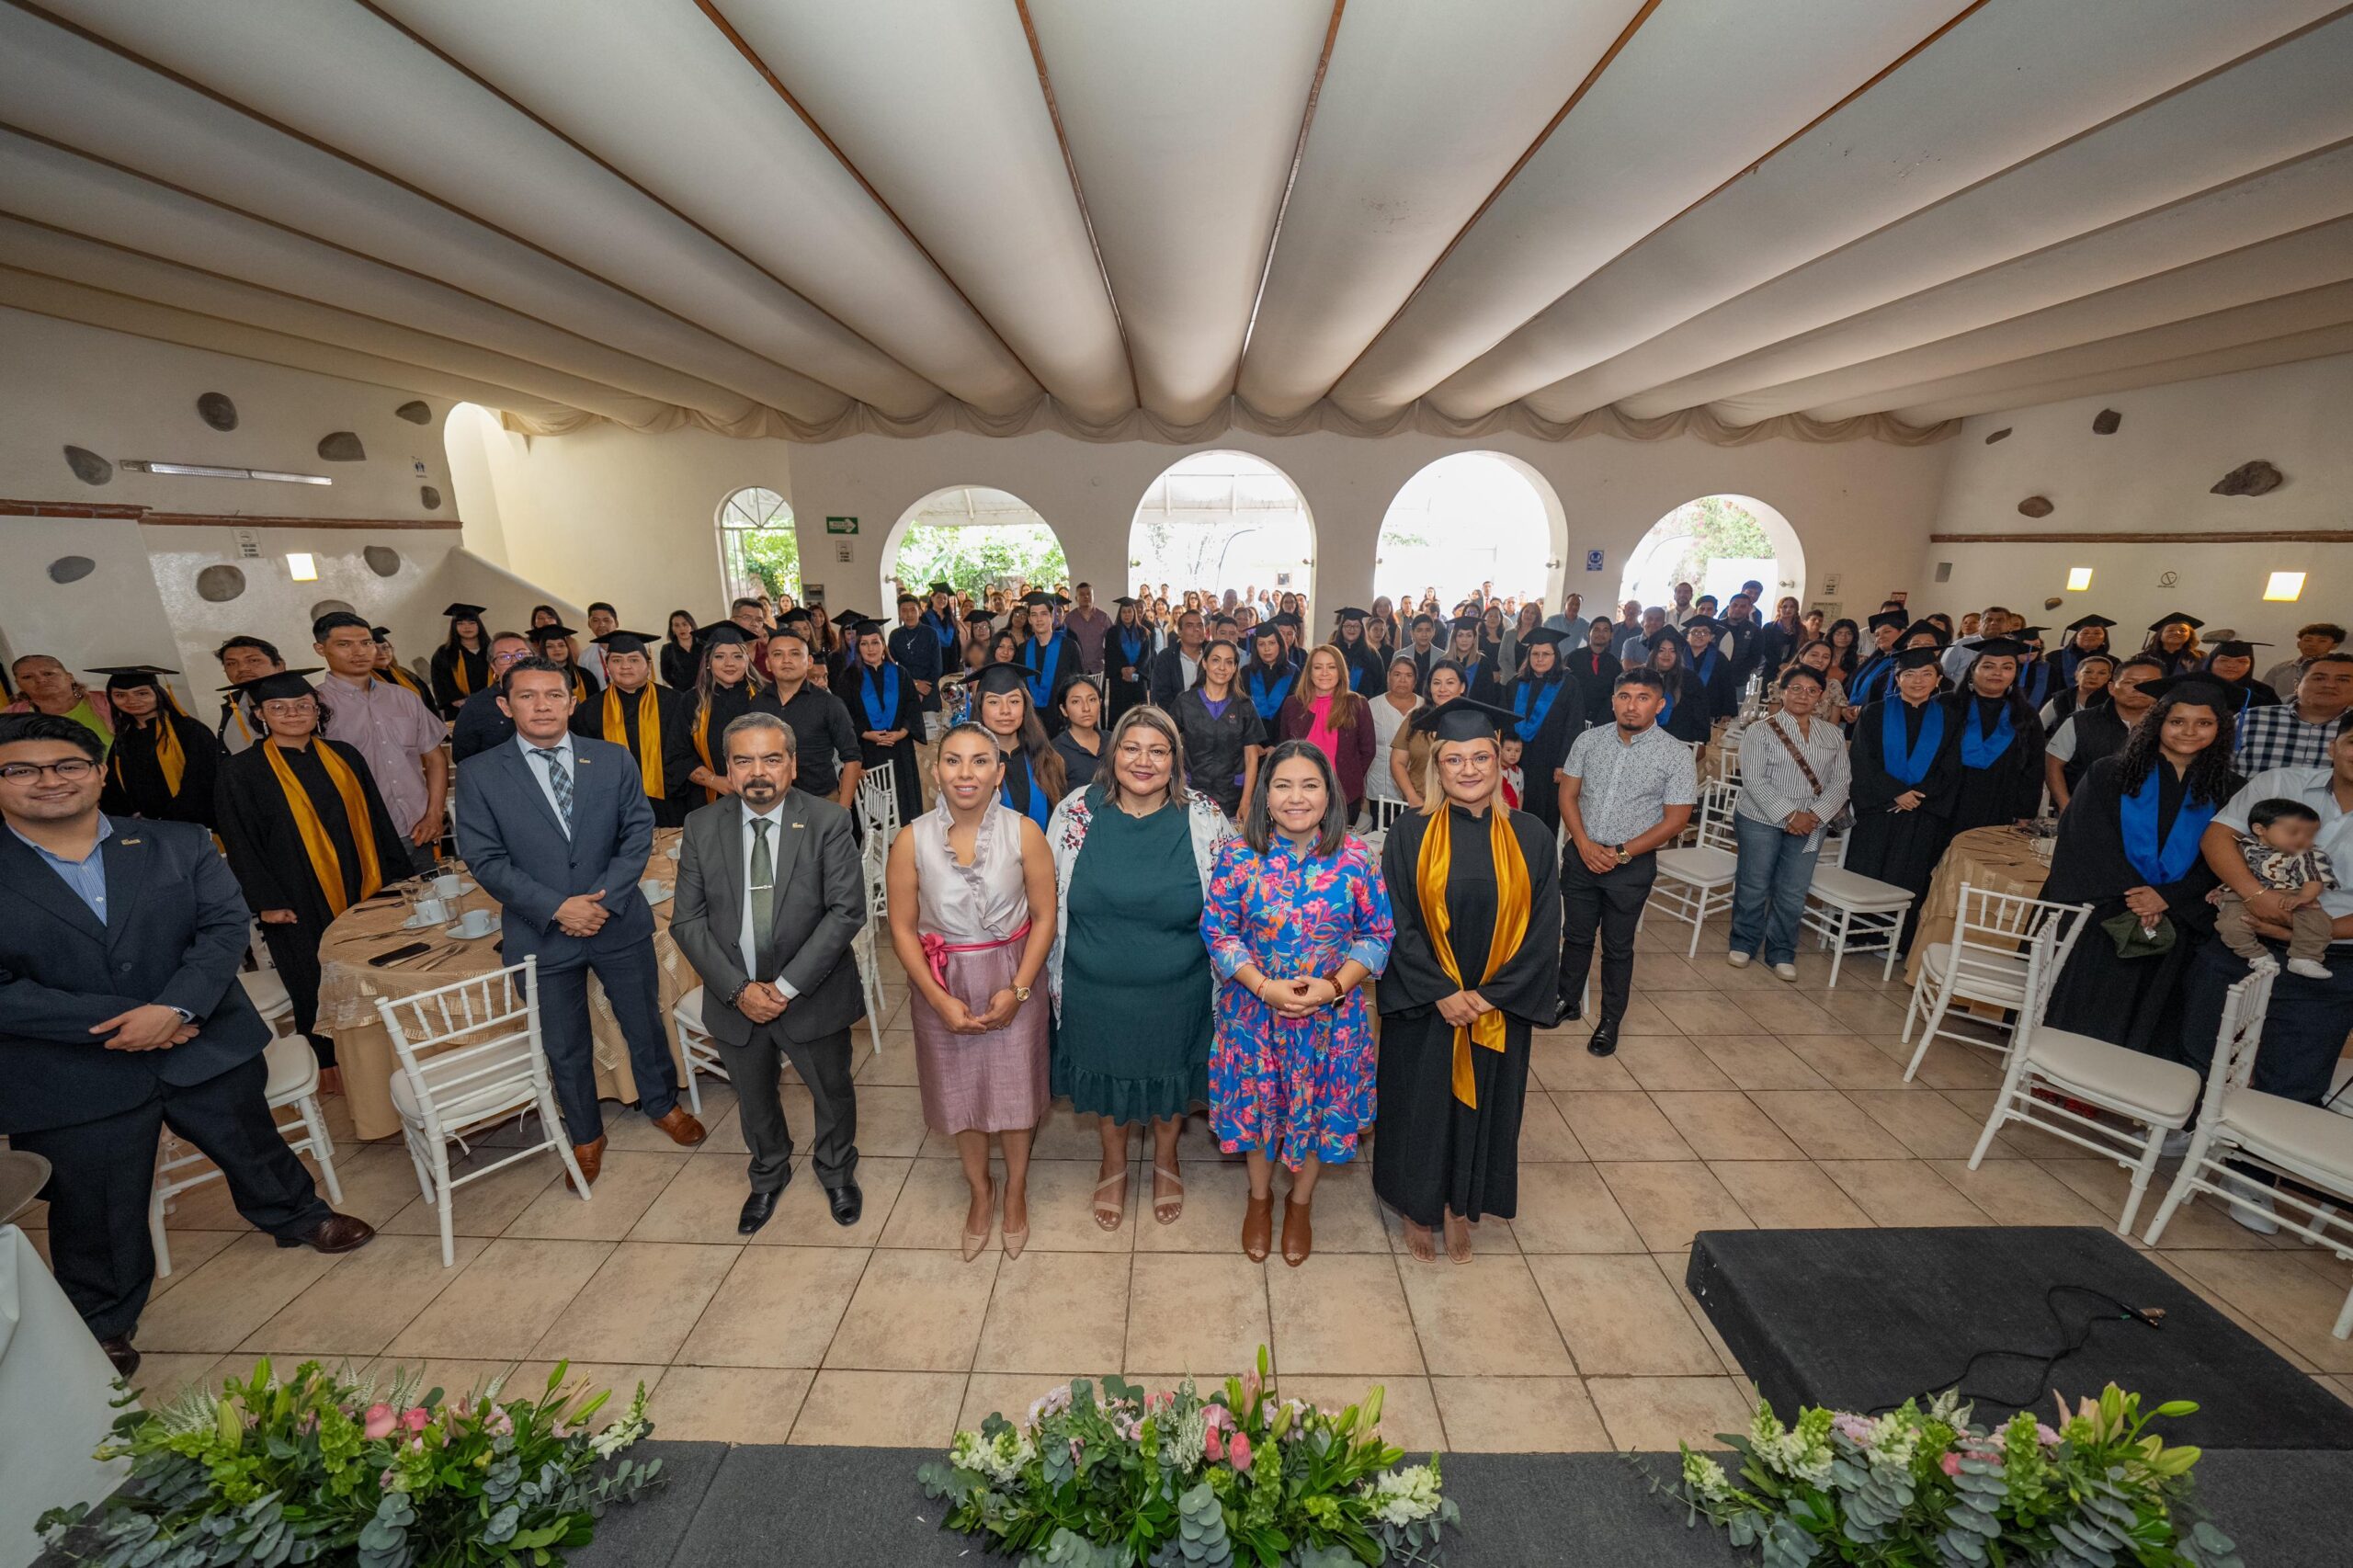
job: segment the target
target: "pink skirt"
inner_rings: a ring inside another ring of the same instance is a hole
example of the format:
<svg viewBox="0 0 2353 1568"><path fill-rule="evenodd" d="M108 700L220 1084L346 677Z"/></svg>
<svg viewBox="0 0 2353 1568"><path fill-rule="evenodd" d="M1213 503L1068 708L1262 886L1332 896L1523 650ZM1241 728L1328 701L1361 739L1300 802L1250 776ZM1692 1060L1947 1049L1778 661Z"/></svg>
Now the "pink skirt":
<svg viewBox="0 0 2353 1568"><path fill-rule="evenodd" d="M1005 1028L983 1034L959 1034L949 1028L919 991L911 998L911 1012L922 1104L927 1128L939 1132L1029 1131L1040 1123L1051 1102L1050 1062L1051 1001L1041 982ZM998 948L945 954L946 990L975 1015L986 1009L991 996L1013 984L1026 943L1007 943Z"/></svg>

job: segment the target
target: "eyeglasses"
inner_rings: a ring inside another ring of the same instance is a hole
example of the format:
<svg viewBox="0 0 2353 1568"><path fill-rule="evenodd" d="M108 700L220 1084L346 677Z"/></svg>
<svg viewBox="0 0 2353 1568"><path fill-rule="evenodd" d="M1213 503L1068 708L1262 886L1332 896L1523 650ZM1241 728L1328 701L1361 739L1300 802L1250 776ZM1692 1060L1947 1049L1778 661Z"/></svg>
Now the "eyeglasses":
<svg viewBox="0 0 2353 1568"><path fill-rule="evenodd" d="M94 777L101 770L98 763L85 757L74 757L49 764L12 763L0 765L0 779L11 783L25 783L36 781L44 774L52 774L62 781L79 782Z"/></svg>

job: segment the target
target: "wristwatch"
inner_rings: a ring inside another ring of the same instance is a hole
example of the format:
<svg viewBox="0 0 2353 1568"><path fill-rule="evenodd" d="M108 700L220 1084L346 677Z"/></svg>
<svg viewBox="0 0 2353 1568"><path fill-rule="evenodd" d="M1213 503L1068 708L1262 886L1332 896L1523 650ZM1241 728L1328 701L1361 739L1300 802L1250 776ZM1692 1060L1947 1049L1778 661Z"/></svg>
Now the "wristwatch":
<svg viewBox="0 0 2353 1568"><path fill-rule="evenodd" d="M1614 847L1614 852L1616 863L1620 866L1628 864L1631 858L1625 846L1622 842Z"/></svg>
<svg viewBox="0 0 2353 1568"><path fill-rule="evenodd" d="M1032 993L1032 987L1017 985L1013 988L1017 1004L1026 1004Z"/></svg>

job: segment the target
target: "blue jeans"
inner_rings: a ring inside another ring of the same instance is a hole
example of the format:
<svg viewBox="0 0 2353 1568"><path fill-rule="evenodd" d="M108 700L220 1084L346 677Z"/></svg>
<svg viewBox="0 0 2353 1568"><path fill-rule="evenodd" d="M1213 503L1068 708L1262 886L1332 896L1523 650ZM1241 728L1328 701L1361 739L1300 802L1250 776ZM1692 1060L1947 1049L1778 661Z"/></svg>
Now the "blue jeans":
<svg viewBox="0 0 2353 1568"><path fill-rule="evenodd" d="M2331 949L2326 960L2334 978L2323 982L2283 972L2275 981L2251 1082L2255 1090L2315 1105L2326 1098L2333 1073L2346 1038L2347 1020L2353 1016L2353 949L2341 942ZM2203 1074L2211 1063L2228 988L2246 976L2249 965L2218 940L2206 943L2189 962L2185 987L2179 1058ZM2275 954L2284 951L2279 943L2265 941Z"/></svg>
<svg viewBox="0 0 2353 1568"><path fill-rule="evenodd" d="M1792 963L1804 904L1819 851L1806 848L1807 837L1786 833L1781 827L1735 813L1733 820L1738 846L1730 946L1732 951L1762 956L1768 964Z"/></svg>

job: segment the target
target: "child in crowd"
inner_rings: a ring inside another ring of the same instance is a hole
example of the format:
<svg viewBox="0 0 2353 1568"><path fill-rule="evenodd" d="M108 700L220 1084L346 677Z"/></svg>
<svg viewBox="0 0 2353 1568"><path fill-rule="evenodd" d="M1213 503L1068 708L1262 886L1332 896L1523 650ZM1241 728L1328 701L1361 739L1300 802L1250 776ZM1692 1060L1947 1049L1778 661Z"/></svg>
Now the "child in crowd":
<svg viewBox="0 0 2353 1568"><path fill-rule="evenodd" d="M2271 798L2255 804L2248 815L2250 836L2240 846L2247 866L2265 889L2289 894L2290 904L2288 971L2308 978L2326 981L2333 972L2321 961L2331 941L2332 918L2319 906L2322 892L2338 887L2328 855L2314 846L2319 825L2318 813L2300 801ZM2227 948L2253 964L2268 965L2275 963L2254 931L2242 898L2223 889L2216 929Z"/></svg>
<svg viewBox="0 0 2353 1568"><path fill-rule="evenodd" d="M1521 810L1525 785L1521 759L1524 748L1523 742L1506 730L1502 744L1503 765L1501 788L1506 806L1513 810Z"/></svg>

